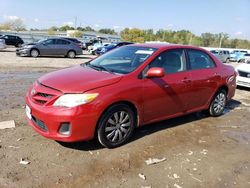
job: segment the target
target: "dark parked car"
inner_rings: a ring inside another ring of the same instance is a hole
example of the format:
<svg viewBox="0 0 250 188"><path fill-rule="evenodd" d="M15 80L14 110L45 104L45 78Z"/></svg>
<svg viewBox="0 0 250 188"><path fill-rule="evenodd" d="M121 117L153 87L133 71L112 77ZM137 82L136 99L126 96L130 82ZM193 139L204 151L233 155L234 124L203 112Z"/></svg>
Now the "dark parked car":
<svg viewBox="0 0 250 188"><path fill-rule="evenodd" d="M83 43L77 39L76 38L64 37L62 38L68 40L69 40L75 43L82 49L84 48Z"/></svg>
<svg viewBox="0 0 250 188"><path fill-rule="evenodd" d="M96 52L97 55L101 55L109 51L122 46L133 44L134 43L128 42L117 42L113 43L109 44L111 45L100 47Z"/></svg>
<svg viewBox="0 0 250 188"><path fill-rule="evenodd" d="M16 54L19 55L30 56L34 57L52 55L61 55L66 56L70 58L74 58L77 55L82 55L82 49L74 42L61 38L52 38L44 40L43 40L36 43L31 43L24 45L16 50Z"/></svg>
<svg viewBox="0 0 250 188"><path fill-rule="evenodd" d="M5 44L8 45L14 46L17 47L21 47L21 46L24 42L19 36L11 35L4 35L0 37L0 39L4 39L5 40Z"/></svg>
<svg viewBox="0 0 250 188"><path fill-rule="evenodd" d="M66 142L72 142L91 139L97 137L100 143L105 146L110 148L120 146L130 139L136 127L171 118L199 111L206 110L212 116L219 116L223 114L227 101L231 99L234 95L236 86L236 72L233 67L223 64L214 56L205 50L196 47L177 45L143 44L124 46L111 51L87 63L50 73L39 78L28 90L26 96L26 113L29 124L39 133L45 137L56 140Z"/></svg>

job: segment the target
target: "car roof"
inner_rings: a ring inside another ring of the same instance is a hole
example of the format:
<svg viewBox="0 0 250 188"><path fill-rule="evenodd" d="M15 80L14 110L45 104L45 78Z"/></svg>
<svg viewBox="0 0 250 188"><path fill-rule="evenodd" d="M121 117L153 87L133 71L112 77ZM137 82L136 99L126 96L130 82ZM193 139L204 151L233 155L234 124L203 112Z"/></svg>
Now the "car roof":
<svg viewBox="0 0 250 188"><path fill-rule="evenodd" d="M58 39L65 40L71 42L73 42L68 39L61 37L51 37L53 38L48 38L45 40L54 39Z"/></svg>
<svg viewBox="0 0 250 188"><path fill-rule="evenodd" d="M173 44L156 43L155 43L145 43L141 44L133 44L128 46L132 46L145 47L150 48L165 49L180 48L191 49L198 50L207 51L204 49L199 47L187 45Z"/></svg>

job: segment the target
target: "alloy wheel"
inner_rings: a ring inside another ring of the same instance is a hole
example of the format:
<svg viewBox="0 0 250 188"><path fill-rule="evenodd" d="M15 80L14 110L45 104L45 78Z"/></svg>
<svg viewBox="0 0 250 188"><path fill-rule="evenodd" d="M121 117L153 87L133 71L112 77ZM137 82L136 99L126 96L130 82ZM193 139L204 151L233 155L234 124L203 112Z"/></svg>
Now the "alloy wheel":
<svg viewBox="0 0 250 188"><path fill-rule="evenodd" d="M222 110L223 112L226 104L226 98L225 94L221 92L222 93L219 93L216 97L214 101L213 108L215 113L218 114L222 112Z"/></svg>
<svg viewBox="0 0 250 188"><path fill-rule="evenodd" d="M107 139L111 142L119 142L126 138L129 131L130 131L132 122L131 123L131 119L129 115L126 111L118 111L120 112L116 112L112 115L111 115L106 124L105 131L105 135Z"/></svg>

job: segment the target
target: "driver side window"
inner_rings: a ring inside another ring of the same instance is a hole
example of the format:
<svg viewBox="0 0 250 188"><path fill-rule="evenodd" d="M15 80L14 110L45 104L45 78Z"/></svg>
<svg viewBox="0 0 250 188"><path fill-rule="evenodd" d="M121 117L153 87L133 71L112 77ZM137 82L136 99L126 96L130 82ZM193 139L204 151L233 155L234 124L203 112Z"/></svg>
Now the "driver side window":
<svg viewBox="0 0 250 188"><path fill-rule="evenodd" d="M159 67L164 69L165 73L168 74L185 71L186 70L186 66L185 53L183 49L176 49L172 50L168 50L162 53L158 56L149 64L149 68L155 67Z"/></svg>
<svg viewBox="0 0 250 188"><path fill-rule="evenodd" d="M53 39L49 39L44 42L46 45L50 45L55 44L55 40Z"/></svg>

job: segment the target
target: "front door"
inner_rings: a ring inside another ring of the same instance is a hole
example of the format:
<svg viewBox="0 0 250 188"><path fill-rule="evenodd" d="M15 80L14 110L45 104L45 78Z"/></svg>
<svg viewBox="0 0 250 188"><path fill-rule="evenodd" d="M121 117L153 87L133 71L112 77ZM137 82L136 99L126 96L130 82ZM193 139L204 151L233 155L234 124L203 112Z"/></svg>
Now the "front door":
<svg viewBox="0 0 250 188"><path fill-rule="evenodd" d="M144 122L147 123L157 120L164 119L168 117L171 117L185 113L187 105L188 99L190 97L191 77L190 73L186 71L186 64L185 53L183 49L175 49L171 50L168 50L162 53L158 56L150 63L146 69L153 67L160 67L164 68L165 72L165 76L161 78L144 78L143 83L143 92L144 114ZM148 70L144 70L145 73Z"/></svg>

